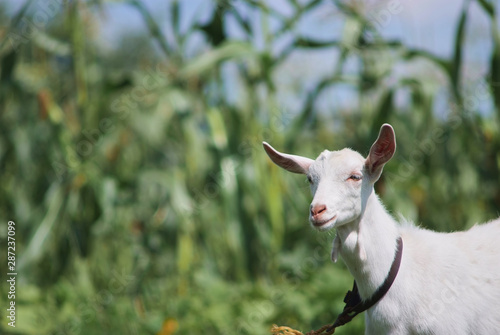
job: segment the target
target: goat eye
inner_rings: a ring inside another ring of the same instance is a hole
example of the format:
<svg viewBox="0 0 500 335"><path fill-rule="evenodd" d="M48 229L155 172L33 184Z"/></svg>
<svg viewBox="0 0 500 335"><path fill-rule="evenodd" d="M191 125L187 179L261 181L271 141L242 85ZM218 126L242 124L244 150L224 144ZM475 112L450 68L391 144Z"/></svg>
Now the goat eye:
<svg viewBox="0 0 500 335"><path fill-rule="evenodd" d="M351 180L358 181L362 179L362 176L360 175L352 174L354 175L350 175L348 179L349 180Z"/></svg>
<svg viewBox="0 0 500 335"><path fill-rule="evenodd" d="M311 177L311 176L308 175L307 178L308 181L311 185L313 182L313 181Z"/></svg>

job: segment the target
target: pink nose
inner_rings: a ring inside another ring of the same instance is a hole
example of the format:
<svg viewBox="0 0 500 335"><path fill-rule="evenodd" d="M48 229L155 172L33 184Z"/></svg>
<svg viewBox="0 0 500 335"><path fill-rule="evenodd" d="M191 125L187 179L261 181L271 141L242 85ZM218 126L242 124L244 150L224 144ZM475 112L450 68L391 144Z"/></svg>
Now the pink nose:
<svg viewBox="0 0 500 335"><path fill-rule="evenodd" d="M311 216L314 218L320 215L325 211L326 211L326 205L321 204L319 205L311 205L310 212L311 212Z"/></svg>

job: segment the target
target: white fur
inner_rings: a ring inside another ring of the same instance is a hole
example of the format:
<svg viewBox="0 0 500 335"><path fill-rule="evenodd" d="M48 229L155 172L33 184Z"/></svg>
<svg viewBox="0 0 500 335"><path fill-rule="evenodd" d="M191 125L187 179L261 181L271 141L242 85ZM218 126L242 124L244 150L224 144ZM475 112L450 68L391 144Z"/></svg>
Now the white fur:
<svg viewBox="0 0 500 335"><path fill-rule="evenodd" d="M383 166L392 156L395 150L395 137L391 126L384 125L378 138L366 159L356 152L349 149L337 151L324 151L315 161L302 157L297 161L295 156L287 155L283 161L283 155L264 143L270 158L279 165L296 173L306 173L310 179L313 196L310 219L314 227L320 230L335 228L338 233L333 243L332 260L336 261L338 254L342 257L357 283L362 299L368 299L382 283L386 277L394 257L397 237L402 236L404 247L400 270L391 288L381 301L365 312L366 334L500 334L500 219L481 225L477 225L465 232L439 233L419 228L409 224L398 224L388 213L373 190L373 186L382 171ZM315 215L313 208L325 204L325 210ZM352 179L350 175L362 175L362 180ZM287 158L295 161L286 162Z"/></svg>

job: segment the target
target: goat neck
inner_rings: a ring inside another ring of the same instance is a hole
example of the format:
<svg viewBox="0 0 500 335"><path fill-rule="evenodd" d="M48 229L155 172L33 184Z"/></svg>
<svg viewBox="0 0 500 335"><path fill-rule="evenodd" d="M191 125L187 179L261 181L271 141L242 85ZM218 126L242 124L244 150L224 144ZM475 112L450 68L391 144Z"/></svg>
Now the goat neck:
<svg viewBox="0 0 500 335"><path fill-rule="evenodd" d="M368 299L383 282L387 275L392 264L397 246L397 240L399 234L395 220L390 215L386 210L375 193L371 192L367 199L365 208L359 218L350 223L337 227L337 236L340 240L340 254L357 283L360 295L362 299Z"/></svg>

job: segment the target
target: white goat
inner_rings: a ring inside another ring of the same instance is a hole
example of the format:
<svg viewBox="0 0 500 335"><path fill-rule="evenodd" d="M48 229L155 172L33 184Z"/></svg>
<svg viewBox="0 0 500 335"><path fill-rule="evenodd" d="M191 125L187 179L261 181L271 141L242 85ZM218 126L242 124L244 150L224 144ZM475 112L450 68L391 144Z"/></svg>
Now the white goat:
<svg viewBox="0 0 500 335"><path fill-rule="evenodd" d="M500 219L481 225L477 225L465 232L439 233L419 228L409 224L399 225L384 208L373 189L373 185L379 178L385 164L393 157L396 147L394 129L388 124L384 124L366 159L358 153L347 148L339 151L325 151L315 160L299 156L280 153L264 142L264 148L273 162L286 170L307 175L313 194L309 218L313 227L322 231L336 227L337 233L333 243L332 260L336 261L339 253L355 280L362 300L368 300L385 280L395 256L397 241L400 236L404 242L401 264L393 285L381 300L365 312L366 334L500 334Z"/></svg>

